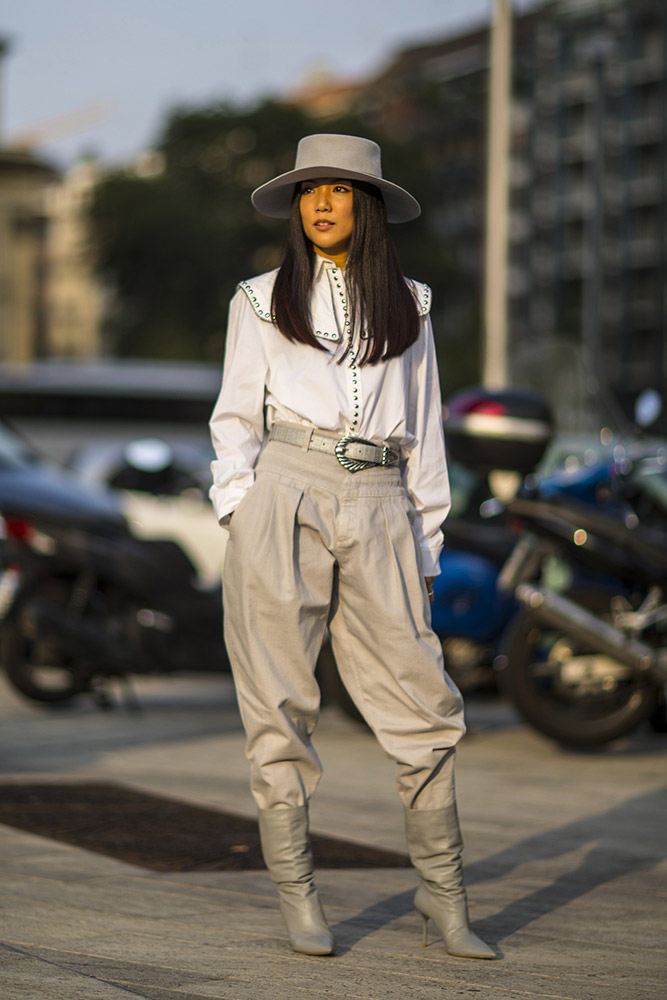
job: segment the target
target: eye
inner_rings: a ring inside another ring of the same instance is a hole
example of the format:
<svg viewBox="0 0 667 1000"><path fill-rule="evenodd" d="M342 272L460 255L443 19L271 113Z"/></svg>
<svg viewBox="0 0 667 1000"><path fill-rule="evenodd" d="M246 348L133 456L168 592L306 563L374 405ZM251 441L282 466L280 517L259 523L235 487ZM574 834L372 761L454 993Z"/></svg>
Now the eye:
<svg viewBox="0 0 667 1000"><path fill-rule="evenodd" d="M340 184L334 187L334 191L339 192L345 193L349 193L352 189L348 186Z"/></svg>
<svg viewBox="0 0 667 1000"><path fill-rule="evenodd" d="M313 193L314 187L306 183L304 183L301 188L301 195Z"/></svg>

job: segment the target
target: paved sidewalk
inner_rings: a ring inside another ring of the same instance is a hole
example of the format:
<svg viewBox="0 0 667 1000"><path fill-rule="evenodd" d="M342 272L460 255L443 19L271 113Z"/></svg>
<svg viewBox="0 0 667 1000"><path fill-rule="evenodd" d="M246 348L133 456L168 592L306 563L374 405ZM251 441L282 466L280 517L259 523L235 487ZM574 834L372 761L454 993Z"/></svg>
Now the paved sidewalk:
<svg viewBox="0 0 667 1000"><path fill-rule="evenodd" d="M295 955L288 947L272 885L264 872L210 872L159 874L0 825L0 997L4 1000L121 1000L130 996L162 1000L254 1000L311 997L418 1000L479 996L487 1000L554 998L561 1000L662 1000L667 994L667 737L644 732L600 754L567 754L518 723L502 702L469 702L469 731L458 756L459 801L466 844L466 868L474 928L500 951L501 961L486 963L449 958L436 938L423 950L420 923L410 904L416 880L409 869L324 870L317 874L322 898L340 947L336 956L324 960ZM202 805L252 815L241 729L228 679L208 677L141 682L142 713L102 712L89 704L52 712L22 701L0 682L0 778L15 780L109 780ZM326 773L313 804L312 825L318 832L403 851L402 815L390 765L366 731L329 709L323 716L316 742Z"/></svg>

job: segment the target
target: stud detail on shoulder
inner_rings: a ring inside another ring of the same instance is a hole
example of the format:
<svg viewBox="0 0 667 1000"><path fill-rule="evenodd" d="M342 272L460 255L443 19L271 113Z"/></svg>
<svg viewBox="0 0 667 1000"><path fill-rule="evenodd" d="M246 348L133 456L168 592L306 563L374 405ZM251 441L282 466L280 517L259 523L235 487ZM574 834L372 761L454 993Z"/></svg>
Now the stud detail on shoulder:
<svg viewBox="0 0 667 1000"><path fill-rule="evenodd" d="M422 313L427 313L430 311L432 298L432 292L430 287L426 284L422 284L422 294L420 304Z"/></svg>
<svg viewBox="0 0 667 1000"><path fill-rule="evenodd" d="M271 313L270 309L258 299L255 291L248 281L242 280L237 284L244 292L248 298L256 313L259 317L268 322L275 322L275 316Z"/></svg>

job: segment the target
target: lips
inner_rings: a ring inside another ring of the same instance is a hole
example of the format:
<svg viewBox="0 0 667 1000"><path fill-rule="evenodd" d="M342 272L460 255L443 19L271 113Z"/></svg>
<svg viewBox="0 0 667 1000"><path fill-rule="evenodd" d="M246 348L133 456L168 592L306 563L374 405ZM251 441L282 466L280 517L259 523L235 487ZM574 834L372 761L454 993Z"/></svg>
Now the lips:
<svg viewBox="0 0 667 1000"><path fill-rule="evenodd" d="M315 228L322 230L327 230L333 227L335 224L331 222L321 221L315 223Z"/></svg>

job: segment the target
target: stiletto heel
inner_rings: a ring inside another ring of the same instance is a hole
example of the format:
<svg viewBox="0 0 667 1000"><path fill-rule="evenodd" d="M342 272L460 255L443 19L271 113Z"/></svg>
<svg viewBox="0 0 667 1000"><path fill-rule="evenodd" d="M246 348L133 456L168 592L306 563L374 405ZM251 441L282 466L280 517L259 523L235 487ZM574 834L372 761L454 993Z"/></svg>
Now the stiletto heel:
<svg viewBox="0 0 667 1000"><path fill-rule="evenodd" d="M421 915L423 923L423 940L422 945L425 949L428 945L428 923L429 919L426 915L422 914Z"/></svg>

